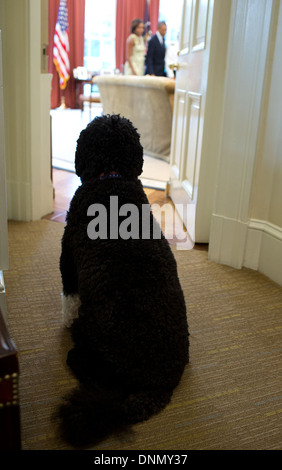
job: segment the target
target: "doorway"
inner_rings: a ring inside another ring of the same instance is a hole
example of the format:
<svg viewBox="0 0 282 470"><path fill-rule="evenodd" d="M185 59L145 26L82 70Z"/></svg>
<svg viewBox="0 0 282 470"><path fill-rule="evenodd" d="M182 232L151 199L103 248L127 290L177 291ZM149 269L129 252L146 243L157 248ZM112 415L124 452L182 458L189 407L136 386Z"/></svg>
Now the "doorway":
<svg viewBox="0 0 282 470"><path fill-rule="evenodd" d="M115 56L114 52L115 36L115 0L108 0L102 8L100 1L97 9L98 0L85 0L85 25L84 48L84 61L83 65L88 72L103 68L110 69L115 69ZM51 109L52 129L52 167L74 172L74 165L76 142L82 129L84 129L90 120L102 113L103 109L101 104L92 104L89 110L89 103L83 103L83 109ZM144 164L142 178L143 185L157 189L165 190L169 179L169 162L144 154ZM168 25L167 46L174 45L178 36L180 27L182 0L177 0L172 13L171 2L164 0L160 0L159 19L166 21ZM83 91L86 95L91 93L91 84L83 86ZM110 9L108 2L113 4Z"/></svg>
<svg viewBox="0 0 282 470"><path fill-rule="evenodd" d="M90 120L101 114L103 110L102 105L96 105L91 107L91 115L89 111L87 104L82 111L78 109L56 109L50 111L52 120L52 164L53 168L75 172L75 158L76 142L81 131L86 127ZM169 163L160 159L155 158L148 155L144 155L144 159L143 172L141 176L142 184L146 186L161 190L165 190L169 175Z"/></svg>

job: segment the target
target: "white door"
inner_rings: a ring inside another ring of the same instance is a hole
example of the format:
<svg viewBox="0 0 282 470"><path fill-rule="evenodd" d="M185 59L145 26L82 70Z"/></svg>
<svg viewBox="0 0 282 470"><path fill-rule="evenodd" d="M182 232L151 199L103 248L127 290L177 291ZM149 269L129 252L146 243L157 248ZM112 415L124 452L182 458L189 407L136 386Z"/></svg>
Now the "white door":
<svg viewBox="0 0 282 470"><path fill-rule="evenodd" d="M224 73L223 59L227 53L224 45L228 31L229 15L231 0L184 0L180 41L180 49L178 58L174 102L174 115L172 129L172 139L170 163L170 178L168 192L175 205L185 205L186 209L179 212L192 240L196 242L208 242L207 228L197 231L197 218L200 222L199 227L206 224L201 224L201 219L205 218L207 204L203 204L204 209L202 214L198 201L199 189L204 186L209 188L212 182L204 180L210 177L204 173L200 178L204 138L208 141L211 133L209 131L205 132L206 108L208 87L217 89L218 94L218 83L219 75ZM221 58L217 73L211 70L210 63L212 34L214 38L214 50ZM208 106L218 107L218 102L213 105L211 99ZM218 27L223 22L223 32L219 32ZM218 111L215 118L220 119ZM215 125L212 118L211 128ZM221 83L221 94L223 88Z"/></svg>

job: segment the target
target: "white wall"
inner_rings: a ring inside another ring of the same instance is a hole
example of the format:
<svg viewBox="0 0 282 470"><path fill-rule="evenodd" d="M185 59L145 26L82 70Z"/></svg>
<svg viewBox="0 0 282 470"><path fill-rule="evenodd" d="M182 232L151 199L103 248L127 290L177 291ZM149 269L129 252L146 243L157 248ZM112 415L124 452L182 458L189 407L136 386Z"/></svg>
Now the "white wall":
<svg viewBox="0 0 282 470"><path fill-rule="evenodd" d="M268 60L266 71L264 98L261 114L261 119L257 149L250 209L250 219L244 263L248 267L258 269L282 284L282 91L281 87L282 67L282 8L279 2L275 2L276 12L273 19L272 35L270 39Z"/></svg>
<svg viewBox="0 0 282 470"><path fill-rule="evenodd" d="M238 268L243 266L258 269L282 285L282 197L281 121L282 113L282 93L281 86L282 66L281 57L282 35L282 14L279 0L233 0L232 5L225 87L223 123L216 188L210 235L209 259Z"/></svg>
<svg viewBox="0 0 282 470"><path fill-rule="evenodd" d="M3 51L3 71L4 93L7 189L8 215L9 219L26 221L38 219L53 211L53 190L51 181L50 160L50 120L49 113L50 109L51 75L41 72L41 2L37 0L0 0L0 29L2 29Z"/></svg>

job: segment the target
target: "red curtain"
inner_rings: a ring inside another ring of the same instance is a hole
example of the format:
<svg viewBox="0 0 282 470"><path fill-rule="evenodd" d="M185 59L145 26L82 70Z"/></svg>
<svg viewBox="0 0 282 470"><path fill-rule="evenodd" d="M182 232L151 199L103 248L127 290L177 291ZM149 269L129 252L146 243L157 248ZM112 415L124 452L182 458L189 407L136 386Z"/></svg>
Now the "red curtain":
<svg viewBox="0 0 282 470"><path fill-rule="evenodd" d="M67 107L75 108L76 95L75 86L75 81L72 74L72 70L78 66L83 66L84 58L84 33L85 11L85 0L67 0L68 11L69 33L70 55L70 63L71 75L64 93ZM53 62L53 43L55 27L56 24L60 0L49 0L49 61L48 66L49 73L53 73L51 97L51 110L61 105L62 90L60 90L59 81L59 77Z"/></svg>
<svg viewBox="0 0 282 470"><path fill-rule="evenodd" d="M149 11L151 26L152 33L155 34L157 29L157 25L159 18L159 1L161 0L150 0L149 9Z"/></svg>
<svg viewBox="0 0 282 470"><path fill-rule="evenodd" d="M130 33L130 27L132 19L139 18L144 20L146 0L117 0L116 9L116 67L122 71L126 58L126 41ZM159 12L159 0L150 0L149 7L149 12L152 32L155 33L157 25Z"/></svg>

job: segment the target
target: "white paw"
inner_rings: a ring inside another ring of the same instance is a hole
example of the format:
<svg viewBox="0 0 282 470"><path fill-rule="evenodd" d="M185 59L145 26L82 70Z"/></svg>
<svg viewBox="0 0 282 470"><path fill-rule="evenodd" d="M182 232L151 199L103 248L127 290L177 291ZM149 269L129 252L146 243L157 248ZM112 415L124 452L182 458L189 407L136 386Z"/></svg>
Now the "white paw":
<svg viewBox="0 0 282 470"><path fill-rule="evenodd" d="M74 319L78 317L78 310L81 304L80 299L78 294L70 295L65 296L62 292L61 294L62 308L62 315L63 325L67 327L70 327Z"/></svg>

